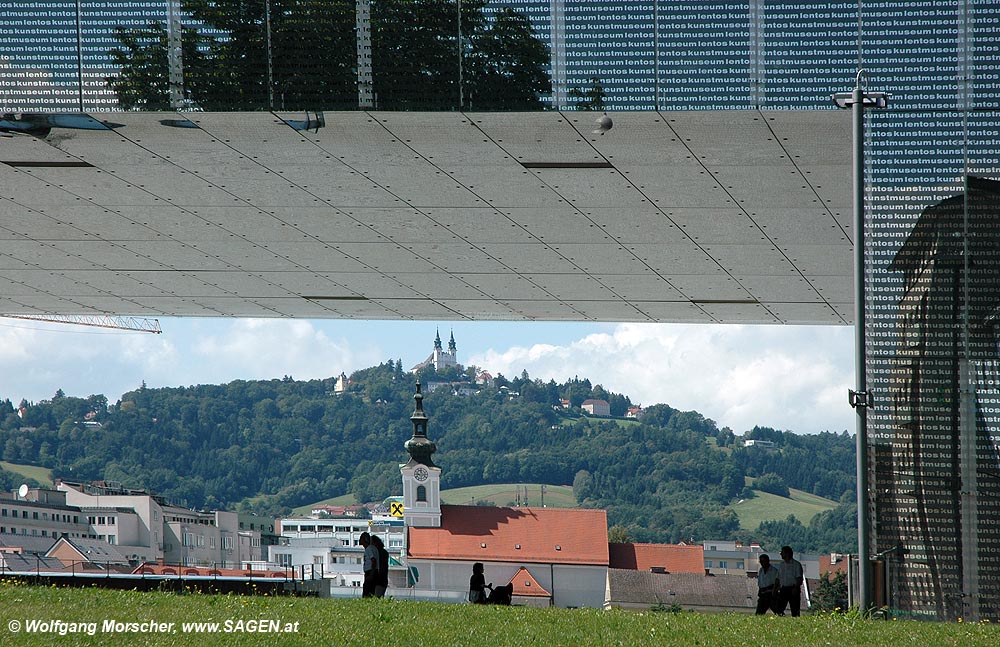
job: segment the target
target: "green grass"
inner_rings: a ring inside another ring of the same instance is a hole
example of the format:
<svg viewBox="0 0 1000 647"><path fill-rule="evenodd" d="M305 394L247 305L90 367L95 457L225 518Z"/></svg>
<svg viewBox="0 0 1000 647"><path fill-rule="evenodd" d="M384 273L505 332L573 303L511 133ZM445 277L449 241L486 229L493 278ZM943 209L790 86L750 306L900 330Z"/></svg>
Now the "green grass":
<svg viewBox="0 0 1000 647"><path fill-rule="evenodd" d="M0 461L0 467L6 471L20 475L27 479L32 479L43 485L52 486L53 482L50 469L42 467L18 464L2 461Z"/></svg>
<svg viewBox="0 0 1000 647"><path fill-rule="evenodd" d="M516 488L520 488L523 504L524 488L528 487L528 502L530 506L541 507L540 484L507 485L487 485L453 489L442 491L442 501L447 504L465 505L474 504L479 501L489 501L499 506L505 506L516 500ZM544 498L546 507L563 508L574 508L578 506L573 493L572 486L564 486L548 485Z"/></svg>
<svg viewBox="0 0 1000 647"><path fill-rule="evenodd" d="M836 507L837 503L831 500L799 490L790 488L790 498L783 497L755 490L756 497L730 506L738 516L741 528L745 530L756 530L763 521L786 519L791 513L806 526L817 513Z"/></svg>
<svg viewBox="0 0 1000 647"><path fill-rule="evenodd" d="M504 506L516 499L515 487L520 487L523 496L524 486L528 487L529 503L533 506L541 506L539 484L498 484L449 489L441 492L442 502L446 504L460 505L473 504L477 501L488 500L499 506ZM545 500L546 507L567 508L576 508L577 504L571 486L548 485ZM312 509L322 505L352 505L356 503L353 494L347 494L295 508L292 514L301 515L308 515Z"/></svg>
<svg viewBox="0 0 1000 647"><path fill-rule="evenodd" d="M91 589L61 589L0 584L0 644L11 647L45 645L117 645L187 647L209 645L269 646L404 647L588 647L648 645L659 647L757 647L763 645L802 647L897 645L991 647L1000 641L998 626L986 624L864 620L852 616L814 615L795 619L734 614L665 613L480 606L377 600L186 595ZM183 622L251 621L272 620L297 631L277 634L243 632L208 634L183 631ZM95 635L27 633L23 627L28 620L97 623ZM102 633L105 621L174 623L175 633ZM21 630L11 631L15 621Z"/></svg>

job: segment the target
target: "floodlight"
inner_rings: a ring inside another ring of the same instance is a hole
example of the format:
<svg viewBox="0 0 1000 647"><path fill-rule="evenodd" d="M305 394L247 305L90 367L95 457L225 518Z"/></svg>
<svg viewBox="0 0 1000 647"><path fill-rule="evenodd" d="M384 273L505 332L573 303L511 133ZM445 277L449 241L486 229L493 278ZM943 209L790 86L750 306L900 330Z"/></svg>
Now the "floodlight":
<svg viewBox="0 0 1000 647"><path fill-rule="evenodd" d="M602 135L609 131L613 126L613 121L606 113L594 122L598 125L597 129L593 130L592 133Z"/></svg>

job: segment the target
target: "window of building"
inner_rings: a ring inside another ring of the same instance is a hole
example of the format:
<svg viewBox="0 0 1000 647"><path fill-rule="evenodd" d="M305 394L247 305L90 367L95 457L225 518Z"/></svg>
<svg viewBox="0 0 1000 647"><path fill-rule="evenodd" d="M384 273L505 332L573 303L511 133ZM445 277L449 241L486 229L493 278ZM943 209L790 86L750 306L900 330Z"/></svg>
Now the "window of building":
<svg viewBox="0 0 1000 647"><path fill-rule="evenodd" d="M728 568L728 562L725 560L720 560L719 564L719 568L724 569Z"/></svg>
<svg viewBox="0 0 1000 647"><path fill-rule="evenodd" d="M0 510L0 516L5 517L9 516L8 515L8 510L5 508L1 509Z"/></svg>
<svg viewBox="0 0 1000 647"><path fill-rule="evenodd" d="M116 544L116 535L108 535L107 538L108 543L113 545Z"/></svg>
<svg viewBox="0 0 1000 647"><path fill-rule="evenodd" d="M427 502L426 487L422 485L417 487L416 494L416 500L420 502Z"/></svg>
<svg viewBox="0 0 1000 647"><path fill-rule="evenodd" d="M292 566L292 555L288 553L276 553L275 556L279 565L284 567L288 567Z"/></svg>
<svg viewBox="0 0 1000 647"><path fill-rule="evenodd" d="M35 510L32 514L32 518L36 520L40 519L39 518L39 513L36 511Z"/></svg>
<svg viewBox="0 0 1000 647"><path fill-rule="evenodd" d="M234 544L232 536L223 536L222 541L222 545L223 549L228 550L232 550Z"/></svg>
<svg viewBox="0 0 1000 647"><path fill-rule="evenodd" d="M24 519L28 519L28 512L29 511L25 510L23 511L22 512L22 518Z"/></svg>
<svg viewBox="0 0 1000 647"><path fill-rule="evenodd" d="M322 565L324 562L324 556L322 555L314 555L313 558L313 564L316 565Z"/></svg>
<svg viewBox="0 0 1000 647"><path fill-rule="evenodd" d="M705 568L712 568L712 561L710 560L705 560Z"/></svg>

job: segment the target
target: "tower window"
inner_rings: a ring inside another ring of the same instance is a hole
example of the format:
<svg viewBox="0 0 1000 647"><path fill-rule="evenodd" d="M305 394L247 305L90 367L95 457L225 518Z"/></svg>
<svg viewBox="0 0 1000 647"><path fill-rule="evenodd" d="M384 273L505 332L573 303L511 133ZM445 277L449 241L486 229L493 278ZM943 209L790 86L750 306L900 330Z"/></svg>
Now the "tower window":
<svg viewBox="0 0 1000 647"><path fill-rule="evenodd" d="M416 500L422 502L426 502L427 498L426 487L421 485L416 488Z"/></svg>

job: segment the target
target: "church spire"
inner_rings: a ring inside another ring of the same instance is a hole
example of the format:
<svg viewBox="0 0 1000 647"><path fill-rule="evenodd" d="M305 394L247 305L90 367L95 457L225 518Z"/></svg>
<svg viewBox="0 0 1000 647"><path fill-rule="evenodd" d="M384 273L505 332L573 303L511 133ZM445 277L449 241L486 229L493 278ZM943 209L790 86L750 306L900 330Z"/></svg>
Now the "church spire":
<svg viewBox="0 0 1000 647"><path fill-rule="evenodd" d="M434 345L434 349L437 350L443 350L442 342L440 336L439 331L440 330L436 331L436 335Z"/></svg>
<svg viewBox="0 0 1000 647"><path fill-rule="evenodd" d="M456 343L454 337L453 331L452 329L449 344L449 350L453 356L457 353L457 349Z"/></svg>
<svg viewBox="0 0 1000 647"><path fill-rule="evenodd" d="M427 438L427 428L428 418L424 412L422 406L423 397L419 380L416 384L416 391L414 396L415 404L415 409L410 419L413 424L413 436L405 442L404 447L411 457L411 461L433 467L434 465L431 456L436 450L436 444Z"/></svg>

